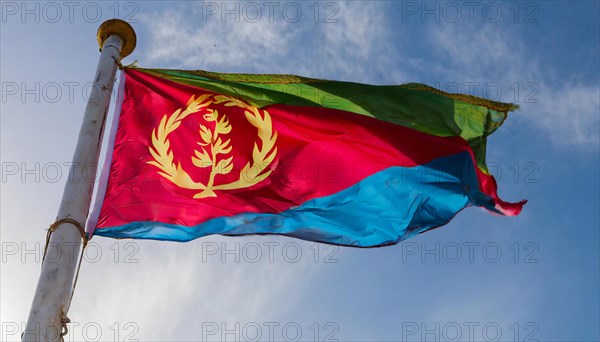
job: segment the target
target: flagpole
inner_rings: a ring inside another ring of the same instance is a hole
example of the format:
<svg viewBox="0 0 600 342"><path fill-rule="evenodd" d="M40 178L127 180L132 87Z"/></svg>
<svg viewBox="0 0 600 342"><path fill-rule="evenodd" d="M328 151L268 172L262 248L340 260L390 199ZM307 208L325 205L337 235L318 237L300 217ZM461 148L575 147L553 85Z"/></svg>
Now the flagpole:
<svg viewBox="0 0 600 342"><path fill-rule="evenodd" d="M97 36L101 52L94 80L93 88L86 107L72 163L55 224L51 227L52 232L47 245L48 255L43 262L42 269L33 300L27 324L22 336L22 341L60 341L64 323L69 321L66 315L70 305L75 274L78 264L81 247L85 234L83 229L89 210L96 173L101 138L115 80L116 71L122 57L129 55L135 49L136 37L134 30L127 22L117 19L111 19L101 24Z"/></svg>

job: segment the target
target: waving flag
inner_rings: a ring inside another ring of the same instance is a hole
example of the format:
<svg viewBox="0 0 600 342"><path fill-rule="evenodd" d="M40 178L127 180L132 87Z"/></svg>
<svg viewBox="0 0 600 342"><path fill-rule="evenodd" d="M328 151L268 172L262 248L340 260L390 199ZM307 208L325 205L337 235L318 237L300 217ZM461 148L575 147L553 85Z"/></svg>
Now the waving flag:
<svg viewBox="0 0 600 342"><path fill-rule="evenodd" d="M107 184L101 186L97 210L91 216L91 234L117 238L134 238L185 241L208 235L280 234L317 242L362 247L389 245L447 223L466 206L477 206L502 215L517 215L525 202L506 203L497 196L496 184L485 165L486 137L501 125L515 105L490 101L466 95L448 94L424 85L378 86L304 78L290 75L257 75L150 69L126 68L124 72L124 90L113 147Z"/></svg>

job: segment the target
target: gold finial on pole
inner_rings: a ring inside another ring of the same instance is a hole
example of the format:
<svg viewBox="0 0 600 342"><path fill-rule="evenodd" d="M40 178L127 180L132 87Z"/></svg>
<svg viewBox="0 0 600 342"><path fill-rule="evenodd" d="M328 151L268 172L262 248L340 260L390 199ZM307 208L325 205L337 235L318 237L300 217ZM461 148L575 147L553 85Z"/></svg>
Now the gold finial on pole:
<svg viewBox="0 0 600 342"><path fill-rule="evenodd" d="M131 25L125 21L118 19L111 19L102 23L97 32L97 39L101 51L107 38L112 35L117 35L122 40L123 44L121 51L121 59L131 54L135 48L137 39L135 32Z"/></svg>

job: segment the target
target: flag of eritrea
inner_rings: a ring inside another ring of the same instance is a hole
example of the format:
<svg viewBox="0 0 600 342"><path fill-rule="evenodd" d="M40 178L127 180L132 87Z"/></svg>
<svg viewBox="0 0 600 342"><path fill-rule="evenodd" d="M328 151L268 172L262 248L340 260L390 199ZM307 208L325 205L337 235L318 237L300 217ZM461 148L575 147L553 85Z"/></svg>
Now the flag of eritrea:
<svg viewBox="0 0 600 342"><path fill-rule="evenodd" d="M476 205L498 214L509 216L518 215L525 202L509 203L498 198L496 182L487 170L485 162L486 138L502 124L515 105L490 101L472 96L446 93L421 84L381 86L313 79L290 75L254 75L156 69L125 68L116 128L107 162L109 166L107 181L99 186L97 206L91 216L89 234L111 237L185 241L208 235L280 234L317 242L360 247L372 247L392 244L447 223L463 208Z"/></svg>

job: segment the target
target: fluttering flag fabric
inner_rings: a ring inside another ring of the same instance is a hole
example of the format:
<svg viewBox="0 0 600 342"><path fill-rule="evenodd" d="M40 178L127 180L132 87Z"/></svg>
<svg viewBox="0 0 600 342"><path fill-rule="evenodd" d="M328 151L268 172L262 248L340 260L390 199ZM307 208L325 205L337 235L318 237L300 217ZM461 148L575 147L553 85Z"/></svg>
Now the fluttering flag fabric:
<svg viewBox="0 0 600 342"><path fill-rule="evenodd" d="M290 75L254 75L156 69L124 68L122 101L116 113L117 130L109 144L112 148L107 158L108 174L106 185L99 185L97 207L92 216L89 234L109 237L186 241L209 235L280 234L323 243L361 247L390 245L447 223L465 207L476 206L501 215L511 216L519 214L525 202L509 203L498 198L496 182L485 166L486 137L496 130L517 106L459 94L449 94L421 84L382 86L314 79Z"/></svg>

